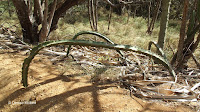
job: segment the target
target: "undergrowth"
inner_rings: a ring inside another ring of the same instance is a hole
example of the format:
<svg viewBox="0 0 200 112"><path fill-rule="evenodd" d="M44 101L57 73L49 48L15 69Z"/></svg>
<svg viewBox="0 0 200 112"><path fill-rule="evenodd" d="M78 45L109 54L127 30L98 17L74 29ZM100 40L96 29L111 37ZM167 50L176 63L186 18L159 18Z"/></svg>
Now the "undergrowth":
<svg viewBox="0 0 200 112"><path fill-rule="evenodd" d="M142 48L147 49L148 45L147 43L150 41L157 41L159 32L159 21L160 20L156 21L154 29L152 34L150 35L146 33L147 27L147 19L140 17L134 17L134 18L130 15L129 20L126 12L121 16L117 15L113 12L111 21L110 28L108 31L108 19L109 13L110 12L105 9L99 9L98 12L98 32L108 37L114 42L118 44L128 44L133 46L137 46ZM81 31L91 31L90 24L88 18L88 14L86 6L76 6L68 11L64 17L60 19L59 24L58 22L58 27L55 31L51 32L49 39L54 40L71 39L73 35ZM166 36L166 40L164 50L169 60L172 58L173 54L176 50L178 45L180 26L181 21L177 20L170 20L169 23ZM15 13L13 13L12 17L9 16L8 11L5 11L3 15L0 16L0 23L7 27L12 26L10 25L14 25L16 26L12 27L17 33L18 35L22 35L20 26L19 22ZM197 49L195 52L197 59L200 59L200 51Z"/></svg>
<svg viewBox="0 0 200 112"><path fill-rule="evenodd" d="M157 41L159 32L159 21L156 21L154 29L152 34L150 35L146 33L147 27L147 19L145 19L141 17L134 17L136 18L130 17L128 18L127 14L123 14L122 16L119 16L114 13L113 12L111 21L110 28L108 31L108 18L109 12L104 9L100 9L99 11L98 32L105 35L111 39L114 42L118 44L127 44L140 47L146 49L147 49L149 41ZM67 15L59 21L58 25L59 25L58 29L51 33L50 38L50 39L54 40L54 39L58 40L65 39L71 39L73 34L74 35L81 31L90 31L91 29L86 10L82 11L84 13L80 13L78 9L73 12L70 13L71 16ZM170 60L173 55L173 52L175 52L178 44L179 34L180 25L180 21L176 20L170 20L169 23L168 31L166 35L166 42L164 50L166 52L167 56Z"/></svg>

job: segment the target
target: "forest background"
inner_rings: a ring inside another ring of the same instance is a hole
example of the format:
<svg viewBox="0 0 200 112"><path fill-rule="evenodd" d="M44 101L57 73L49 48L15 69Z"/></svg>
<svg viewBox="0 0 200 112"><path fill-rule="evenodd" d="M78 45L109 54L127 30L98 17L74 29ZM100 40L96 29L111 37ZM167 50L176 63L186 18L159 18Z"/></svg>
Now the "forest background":
<svg viewBox="0 0 200 112"><path fill-rule="evenodd" d="M35 1L17 0L0 0L0 9L1 33L5 32L7 27L11 29L25 42L31 44L36 44L48 40L55 40L70 39L75 34L81 31L86 31L93 30L105 35L118 44L127 44L140 47L146 49L149 41L156 41L166 54L172 65L178 70L185 68L187 68L188 64L194 66L194 61L199 68L200 51L199 49L200 33L199 35L200 27L200 0L149 0L123 0L125 1L117 0L66 0L33 0ZM194 60L193 64L188 63L188 59Z"/></svg>

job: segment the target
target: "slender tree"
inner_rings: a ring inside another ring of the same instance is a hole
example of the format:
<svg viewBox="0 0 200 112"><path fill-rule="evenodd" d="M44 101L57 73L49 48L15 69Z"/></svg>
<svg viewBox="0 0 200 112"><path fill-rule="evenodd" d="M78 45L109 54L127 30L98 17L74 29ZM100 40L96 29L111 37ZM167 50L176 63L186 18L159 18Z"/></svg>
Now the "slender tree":
<svg viewBox="0 0 200 112"><path fill-rule="evenodd" d="M154 28L154 25L158 17L159 10L161 5L161 0L157 0L156 3L156 8L155 8L153 16L151 21L148 27L147 32L149 34L151 34Z"/></svg>
<svg viewBox="0 0 200 112"><path fill-rule="evenodd" d="M180 37L178 47L177 56L177 58L178 56L177 61L181 61L183 58L183 53L184 41L186 34L187 20L188 10L189 4L189 0L185 0L184 2L184 6L183 15L181 27L180 32Z"/></svg>
<svg viewBox="0 0 200 112"><path fill-rule="evenodd" d="M165 38L165 36L167 29L169 18L170 8L171 0L162 0L162 10L160 24L160 29L158 41L158 45L163 49Z"/></svg>
<svg viewBox="0 0 200 112"><path fill-rule="evenodd" d="M97 31L98 29L97 30L98 20L97 5L98 1L96 0L88 0L88 12L91 29L94 31Z"/></svg>

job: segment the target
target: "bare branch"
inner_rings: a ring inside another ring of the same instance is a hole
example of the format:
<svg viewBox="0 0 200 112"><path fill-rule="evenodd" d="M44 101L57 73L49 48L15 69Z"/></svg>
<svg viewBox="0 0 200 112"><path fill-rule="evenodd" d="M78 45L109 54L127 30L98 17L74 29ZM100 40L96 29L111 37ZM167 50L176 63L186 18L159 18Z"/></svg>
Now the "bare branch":
<svg viewBox="0 0 200 112"><path fill-rule="evenodd" d="M115 7L117 6L108 0L103 0L105 1L110 5L113 7Z"/></svg>
<svg viewBox="0 0 200 112"><path fill-rule="evenodd" d="M135 2L132 1L128 2L120 0L119 0L120 2L121 3L125 5L131 4Z"/></svg>
<svg viewBox="0 0 200 112"><path fill-rule="evenodd" d="M56 8L57 2L57 0L54 0L53 5L51 9L52 9L49 16L48 21L49 29L48 27L48 32L49 32L53 18Z"/></svg>
<svg viewBox="0 0 200 112"><path fill-rule="evenodd" d="M187 22L188 12L189 4L189 0L184 0L184 6L183 13L183 17L180 30L180 37L178 45L177 58L176 62L178 63L177 67L178 69L181 68L181 67L183 63L179 63L182 61L183 57L184 44L184 40L186 35L186 30L185 30L187 26Z"/></svg>
<svg viewBox="0 0 200 112"><path fill-rule="evenodd" d="M92 23L92 11L91 7L92 9L91 4L91 0L88 0L88 12L90 25L92 30L94 30L94 27Z"/></svg>
<svg viewBox="0 0 200 112"><path fill-rule="evenodd" d="M34 6L35 4L34 10L38 11L39 15L39 19L41 23L43 20L43 11L42 7L40 3L41 3L41 0L34 0Z"/></svg>
<svg viewBox="0 0 200 112"><path fill-rule="evenodd" d="M116 7L120 5L126 5L134 3L132 2L134 1L128 2L120 0L119 0L119 4L114 4L109 0L103 0L105 1L110 5L113 7Z"/></svg>
<svg viewBox="0 0 200 112"><path fill-rule="evenodd" d="M42 28L40 32L40 35L39 42L41 42L45 41L48 33L48 25L47 21L48 11L48 0L45 0L45 7L44 14L44 18L42 22Z"/></svg>
<svg viewBox="0 0 200 112"><path fill-rule="evenodd" d="M51 27L50 31L51 29L51 31L56 29L57 28L57 24L59 19L62 15L62 14L66 12L66 10L67 10L73 6L79 4L80 2L84 2L86 0L65 0L65 1L61 6L56 9L53 19Z"/></svg>

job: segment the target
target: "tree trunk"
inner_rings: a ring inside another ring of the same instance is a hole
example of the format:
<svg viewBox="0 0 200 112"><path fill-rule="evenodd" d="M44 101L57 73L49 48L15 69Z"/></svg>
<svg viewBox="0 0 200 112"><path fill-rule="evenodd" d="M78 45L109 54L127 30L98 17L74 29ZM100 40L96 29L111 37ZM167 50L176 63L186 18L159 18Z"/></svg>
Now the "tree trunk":
<svg viewBox="0 0 200 112"><path fill-rule="evenodd" d="M113 9L114 8L110 6L110 11L108 21L108 30L109 32L111 21L112 15Z"/></svg>
<svg viewBox="0 0 200 112"><path fill-rule="evenodd" d="M65 0L65 1L55 12L52 22L50 30L50 32L56 29L57 29L57 24L60 18L67 10L73 6L74 6L82 2L87 1L85 0Z"/></svg>
<svg viewBox="0 0 200 112"><path fill-rule="evenodd" d="M160 23L160 29L158 41L158 45L163 49L165 38L165 36L167 29L169 18L170 8L171 0L162 0L162 11Z"/></svg>
<svg viewBox="0 0 200 112"><path fill-rule="evenodd" d="M151 21L149 26L148 27L147 32L148 34L152 34L152 32L154 28L155 21L157 20L158 15L161 4L161 0L157 0L156 7L154 13L154 14Z"/></svg>
<svg viewBox="0 0 200 112"><path fill-rule="evenodd" d="M192 43L190 47L187 49L189 51L185 51L183 57L183 59L180 59L180 62L178 62L177 67L178 71L185 63L189 62L188 61L192 56L194 52L197 48L199 44L200 40L200 32L197 37L197 38L196 42Z"/></svg>
<svg viewBox="0 0 200 112"><path fill-rule="evenodd" d="M185 0L184 4L183 15L181 27L180 32L180 37L178 46L177 57L176 62L178 63L183 60L183 53L184 41L186 34L187 20L188 10L189 4L189 0ZM179 69L180 67L179 65L179 67L177 66Z"/></svg>
<svg viewBox="0 0 200 112"><path fill-rule="evenodd" d="M39 41L39 36L37 32L38 31L37 27L38 29L38 25L33 23L32 22L30 19L29 15L30 15L29 13L29 9L25 2L26 1L18 0L20 1L13 0L13 3L16 8L16 13L17 11L18 18L20 22L20 24L22 28L23 37L23 41L24 41L28 43L35 43Z"/></svg>
<svg viewBox="0 0 200 112"><path fill-rule="evenodd" d="M45 6L44 10L44 14L42 15L44 15L42 23L42 27L41 31L39 35L40 35L39 42L42 42L46 40L47 39L48 31L48 25L49 25L47 21L48 17L48 0L44 0L44 8Z"/></svg>
<svg viewBox="0 0 200 112"><path fill-rule="evenodd" d="M59 20L59 19L66 11L67 10L73 6L85 0L66 0L60 3L59 6L56 6L57 2L57 0L55 0L51 3L46 5L45 12L43 7L42 9L42 4L41 0L34 0L34 6L32 6L33 2L32 4L33 1L21 0L12 0L13 3L16 9L17 15L20 22L21 28L22 26L23 40L26 42L32 44L40 42L38 41L42 42L46 40L49 33L57 28L57 24ZM38 27L41 23L42 24L42 28L40 29L38 29ZM45 0L46 2L49 0Z"/></svg>
<svg viewBox="0 0 200 112"><path fill-rule="evenodd" d="M98 31L97 27L98 23L98 19L97 6L97 2L99 1L95 0L88 0L88 10L90 25L92 30L94 31Z"/></svg>
<svg viewBox="0 0 200 112"><path fill-rule="evenodd" d="M180 37L178 49L177 53L174 56L171 62L173 64L175 63L177 70L181 70L179 69L183 68L183 65L187 64L188 60L192 57L192 55L197 48L200 41L200 12L200 0L194 3L196 4L190 5L194 8L188 8L189 4L189 0L185 0L183 15L183 18L180 33ZM188 25L186 23L188 19L187 20L188 9L191 9L191 11ZM186 33L186 28L187 30L187 36ZM187 37L186 39L184 38ZM197 34L197 38L196 36Z"/></svg>
<svg viewBox="0 0 200 112"><path fill-rule="evenodd" d="M148 5L148 22L147 26L150 26L150 22L151 12L151 0Z"/></svg>
<svg viewBox="0 0 200 112"><path fill-rule="evenodd" d="M92 7L91 0L88 0L88 12L90 25L92 30L94 30L94 28L92 18Z"/></svg>

